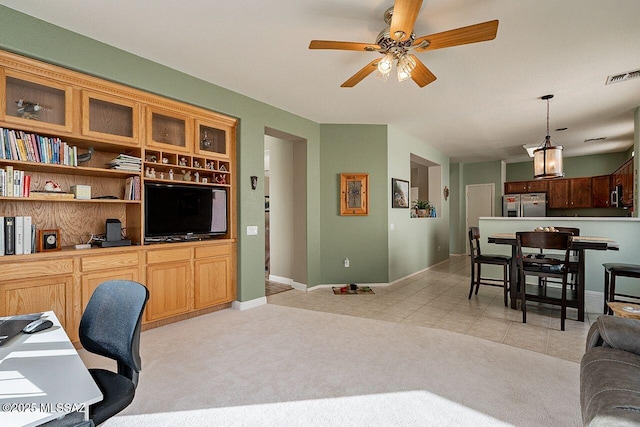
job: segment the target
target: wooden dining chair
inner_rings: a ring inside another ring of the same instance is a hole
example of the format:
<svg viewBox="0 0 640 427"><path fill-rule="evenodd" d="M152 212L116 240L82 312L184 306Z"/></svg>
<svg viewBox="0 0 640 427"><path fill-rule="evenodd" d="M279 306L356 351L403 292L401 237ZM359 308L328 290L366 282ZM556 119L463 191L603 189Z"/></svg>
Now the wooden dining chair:
<svg viewBox="0 0 640 427"><path fill-rule="evenodd" d="M570 255L573 236L570 232L516 232L516 244L519 287L518 291L521 302L523 317L523 323L526 323L526 310L527 300L556 305L561 305L561 330L565 331L565 320L568 306L578 308L578 299L577 290L569 289L568 277L570 270ZM533 276L544 279L552 278L559 281L560 289L552 283L544 286L526 284L527 276ZM554 255L549 257L544 250L562 251L563 256ZM537 249L543 251L535 254L523 252L523 249Z"/></svg>
<svg viewBox="0 0 640 427"><path fill-rule="evenodd" d="M579 255L578 251L573 250L575 251L571 251L570 260L569 275L569 282L572 288L572 289L576 289L577 285L579 270ZM567 232L571 233L573 237L580 235L580 229L573 227L553 227L558 232ZM561 260L564 254L548 254L548 256L557 258ZM555 282L552 280L546 280L545 278L545 282ZM542 253L542 249L540 252Z"/></svg>
<svg viewBox="0 0 640 427"><path fill-rule="evenodd" d="M469 244L471 260L471 281L468 299L472 296L475 287L475 293L477 296L480 284L486 285L503 287L504 305L508 306L508 293L510 288L509 279L509 272L511 261L511 257L506 255L492 254L484 254L481 252L479 227L469 227ZM499 265L503 267L503 279L483 278L481 275L481 268L483 264L495 265Z"/></svg>

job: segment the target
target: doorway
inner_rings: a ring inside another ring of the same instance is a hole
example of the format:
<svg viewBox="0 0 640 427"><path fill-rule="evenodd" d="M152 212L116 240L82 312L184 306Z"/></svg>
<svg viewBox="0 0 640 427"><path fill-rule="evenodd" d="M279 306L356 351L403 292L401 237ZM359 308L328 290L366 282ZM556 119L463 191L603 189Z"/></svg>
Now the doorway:
<svg viewBox="0 0 640 427"><path fill-rule="evenodd" d="M306 140L281 132L266 128L264 137L265 193L265 294L269 295L294 288L306 289L306 277L307 271L306 252Z"/></svg>
<svg viewBox="0 0 640 427"><path fill-rule="evenodd" d="M494 216L494 208L495 186L492 182L487 184L480 184L466 185L466 226L464 235L466 236L469 229L469 227L477 227L479 224L479 217L490 217ZM467 255L468 254L469 248L467 244L466 246Z"/></svg>

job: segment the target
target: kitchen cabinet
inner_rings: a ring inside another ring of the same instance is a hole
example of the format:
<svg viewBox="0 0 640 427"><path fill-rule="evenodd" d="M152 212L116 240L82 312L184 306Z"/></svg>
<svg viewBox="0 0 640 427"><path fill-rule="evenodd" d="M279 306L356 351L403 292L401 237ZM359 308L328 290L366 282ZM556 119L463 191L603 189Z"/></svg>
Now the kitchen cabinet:
<svg viewBox="0 0 640 427"><path fill-rule="evenodd" d="M601 176L596 176L591 178L592 184L592 207L597 208L605 208L610 207L611 177L610 175L605 175Z"/></svg>
<svg viewBox="0 0 640 427"><path fill-rule="evenodd" d="M634 170L633 157L632 157L616 170L612 175L612 186L622 186L622 207L629 207L633 206L633 178Z"/></svg>
<svg viewBox="0 0 640 427"><path fill-rule="evenodd" d="M567 208L588 208L592 207L592 186L590 177L584 178L558 179L549 181L549 198L548 205L550 209Z"/></svg>
<svg viewBox="0 0 640 427"><path fill-rule="evenodd" d="M532 180L530 181L521 181L505 182L505 194L533 193L534 192L548 192L548 181L544 180Z"/></svg>

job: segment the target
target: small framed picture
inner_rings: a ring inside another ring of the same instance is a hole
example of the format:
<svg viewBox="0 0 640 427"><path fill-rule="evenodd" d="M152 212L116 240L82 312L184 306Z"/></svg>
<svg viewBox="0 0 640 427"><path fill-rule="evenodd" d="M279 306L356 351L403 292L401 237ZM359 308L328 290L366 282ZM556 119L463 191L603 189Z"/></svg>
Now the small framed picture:
<svg viewBox="0 0 640 427"><path fill-rule="evenodd" d="M409 181L393 178L392 179L392 208L409 208Z"/></svg>
<svg viewBox="0 0 640 427"><path fill-rule="evenodd" d="M60 229L53 229L51 230L38 230L37 245L37 251L39 252L56 251L61 249L60 236Z"/></svg>
<svg viewBox="0 0 640 427"><path fill-rule="evenodd" d="M365 173L340 173L341 180L340 185L341 190L340 207L340 215L345 216L364 216L368 215L369 209L368 202L369 198L368 185L368 181L369 175Z"/></svg>

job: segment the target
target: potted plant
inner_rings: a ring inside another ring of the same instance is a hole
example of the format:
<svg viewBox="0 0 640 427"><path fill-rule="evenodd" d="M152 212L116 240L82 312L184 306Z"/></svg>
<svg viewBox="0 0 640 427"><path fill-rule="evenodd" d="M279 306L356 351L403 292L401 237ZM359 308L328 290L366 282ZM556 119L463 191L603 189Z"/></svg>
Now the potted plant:
<svg viewBox="0 0 640 427"><path fill-rule="evenodd" d="M428 201L417 199L414 203L414 208L416 209L416 213L418 217L426 217L431 206L430 202Z"/></svg>

